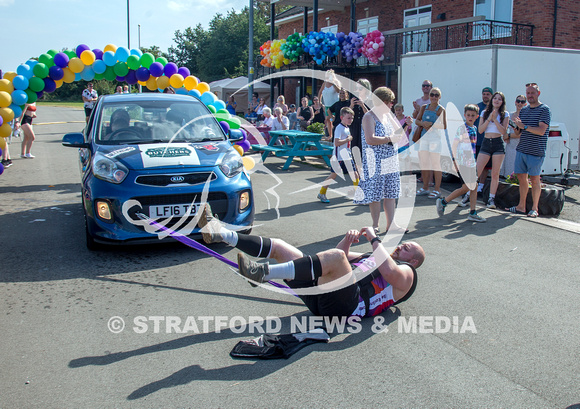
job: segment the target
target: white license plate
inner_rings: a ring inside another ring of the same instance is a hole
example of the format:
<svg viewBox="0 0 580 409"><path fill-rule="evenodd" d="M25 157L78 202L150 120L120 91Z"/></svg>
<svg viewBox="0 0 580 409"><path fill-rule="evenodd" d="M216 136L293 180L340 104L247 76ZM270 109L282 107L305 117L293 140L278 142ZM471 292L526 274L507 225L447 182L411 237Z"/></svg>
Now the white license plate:
<svg viewBox="0 0 580 409"><path fill-rule="evenodd" d="M198 210L202 209L202 203L195 203L193 204L181 204L171 205L149 206L149 213L151 218L181 217L187 214L190 216L195 216Z"/></svg>

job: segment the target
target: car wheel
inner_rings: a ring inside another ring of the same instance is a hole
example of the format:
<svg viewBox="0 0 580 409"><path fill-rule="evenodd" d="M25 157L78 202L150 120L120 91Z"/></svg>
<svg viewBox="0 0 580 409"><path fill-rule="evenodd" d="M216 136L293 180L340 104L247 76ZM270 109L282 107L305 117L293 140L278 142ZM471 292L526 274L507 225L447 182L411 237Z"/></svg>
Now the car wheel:
<svg viewBox="0 0 580 409"><path fill-rule="evenodd" d="M240 233L249 235L251 233L252 229L251 226L249 229L240 231L238 232Z"/></svg>

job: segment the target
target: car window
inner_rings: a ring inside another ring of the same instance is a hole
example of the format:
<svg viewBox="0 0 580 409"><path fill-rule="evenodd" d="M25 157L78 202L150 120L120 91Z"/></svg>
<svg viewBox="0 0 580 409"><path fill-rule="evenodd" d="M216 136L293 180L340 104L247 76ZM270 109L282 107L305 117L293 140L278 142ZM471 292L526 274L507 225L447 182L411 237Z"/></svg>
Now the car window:
<svg viewBox="0 0 580 409"><path fill-rule="evenodd" d="M192 98L192 101L156 100L143 100L127 102L115 101L107 102L102 105L99 120L95 119L97 143L102 144L116 144L165 143L185 142L220 141L225 140L225 134L215 119L200 102Z"/></svg>

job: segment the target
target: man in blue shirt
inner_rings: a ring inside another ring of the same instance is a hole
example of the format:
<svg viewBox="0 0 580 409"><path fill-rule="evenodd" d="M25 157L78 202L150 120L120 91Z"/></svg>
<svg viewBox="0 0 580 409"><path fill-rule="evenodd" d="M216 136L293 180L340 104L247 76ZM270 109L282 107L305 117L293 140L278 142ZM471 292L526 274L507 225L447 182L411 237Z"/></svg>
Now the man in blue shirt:
<svg viewBox="0 0 580 409"><path fill-rule="evenodd" d="M528 191L528 174L531 180L532 190L532 208L528 214L529 217L538 217L538 205L541 192L540 174L546 152L551 116L550 108L539 101L540 89L536 83L527 83L526 88L526 94L529 104L520 111L520 116L513 118L515 134L521 138L516 151L515 172L518 176L520 197L519 204L507 210L516 213L523 214L526 210L526 202Z"/></svg>

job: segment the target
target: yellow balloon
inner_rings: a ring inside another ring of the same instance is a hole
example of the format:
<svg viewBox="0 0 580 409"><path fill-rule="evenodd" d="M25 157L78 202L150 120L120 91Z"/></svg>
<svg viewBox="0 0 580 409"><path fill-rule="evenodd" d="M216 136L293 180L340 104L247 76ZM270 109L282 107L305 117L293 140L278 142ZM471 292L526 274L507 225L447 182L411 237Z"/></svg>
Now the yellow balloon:
<svg viewBox="0 0 580 409"><path fill-rule="evenodd" d="M10 94L14 91L14 88L12 83L10 80L3 78L5 79L0 79L0 91L4 91Z"/></svg>
<svg viewBox="0 0 580 409"><path fill-rule="evenodd" d="M180 88L183 86L184 80L183 76L179 74L173 74L170 78L170 85L175 88Z"/></svg>
<svg viewBox="0 0 580 409"><path fill-rule="evenodd" d="M253 158L249 156L244 156L242 159L244 166L245 169L249 171L250 170L255 167L255 162Z"/></svg>
<svg viewBox="0 0 580 409"><path fill-rule="evenodd" d="M11 109L6 107L2 107L1 109L0 107L0 115L3 119L3 125L7 125L8 123L14 119L14 111Z"/></svg>
<svg viewBox="0 0 580 409"><path fill-rule="evenodd" d="M11 135L12 131L12 130L11 126L7 123L3 123L0 127L0 139L4 140L3 139Z"/></svg>
<svg viewBox="0 0 580 409"><path fill-rule="evenodd" d="M12 99L11 94L5 91L0 91L0 107L4 108L8 107L12 103Z"/></svg>
<svg viewBox="0 0 580 409"><path fill-rule="evenodd" d="M55 80L56 87L57 89L61 87L63 85L64 81L62 79L60 80Z"/></svg>
<svg viewBox="0 0 580 409"><path fill-rule="evenodd" d="M189 91L195 88L198 84L198 82L196 78L195 77L190 75L185 78L184 81L183 85L184 85L187 91Z"/></svg>
<svg viewBox="0 0 580 409"><path fill-rule="evenodd" d="M158 89L157 84L157 78L153 76L149 76L151 77L146 81L146 86L150 91L154 91Z"/></svg>
<svg viewBox="0 0 580 409"><path fill-rule="evenodd" d="M234 149L238 152L240 156L244 156L243 155L244 152L242 147L238 145L233 145Z"/></svg>
<svg viewBox="0 0 580 409"><path fill-rule="evenodd" d="M170 82L169 78L165 76L162 76L157 79L157 87L161 89L164 89L168 87Z"/></svg>
<svg viewBox="0 0 580 409"><path fill-rule="evenodd" d="M115 53L118 47L117 46L112 44L107 44L109 45L106 45L103 51L103 52L112 51L114 53Z"/></svg>
<svg viewBox="0 0 580 409"><path fill-rule="evenodd" d="M62 79L66 84L74 82L75 78L75 74L67 67L66 67L62 69L64 74Z"/></svg>
<svg viewBox="0 0 580 409"><path fill-rule="evenodd" d="M6 141L5 137L0 137L0 149L4 150L6 146Z"/></svg>
<svg viewBox="0 0 580 409"><path fill-rule="evenodd" d="M70 58L68 65L68 67L74 74L82 72L85 66L85 65L81 60L81 59L75 57L71 59Z"/></svg>
<svg viewBox="0 0 580 409"><path fill-rule="evenodd" d="M93 51L89 50L85 50L81 53L80 58L84 65L92 65L95 61L96 57Z"/></svg>
<svg viewBox="0 0 580 409"><path fill-rule="evenodd" d="M138 84L142 86L146 86L146 81L138 81Z"/></svg>
<svg viewBox="0 0 580 409"><path fill-rule="evenodd" d="M8 80L12 82L14 78L17 74L16 72L10 71L4 74L3 78Z"/></svg>
<svg viewBox="0 0 580 409"><path fill-rule="evenodd" d="M210 85L205 82L200 82L195 88L202 94L210 90Z"/></svg>

